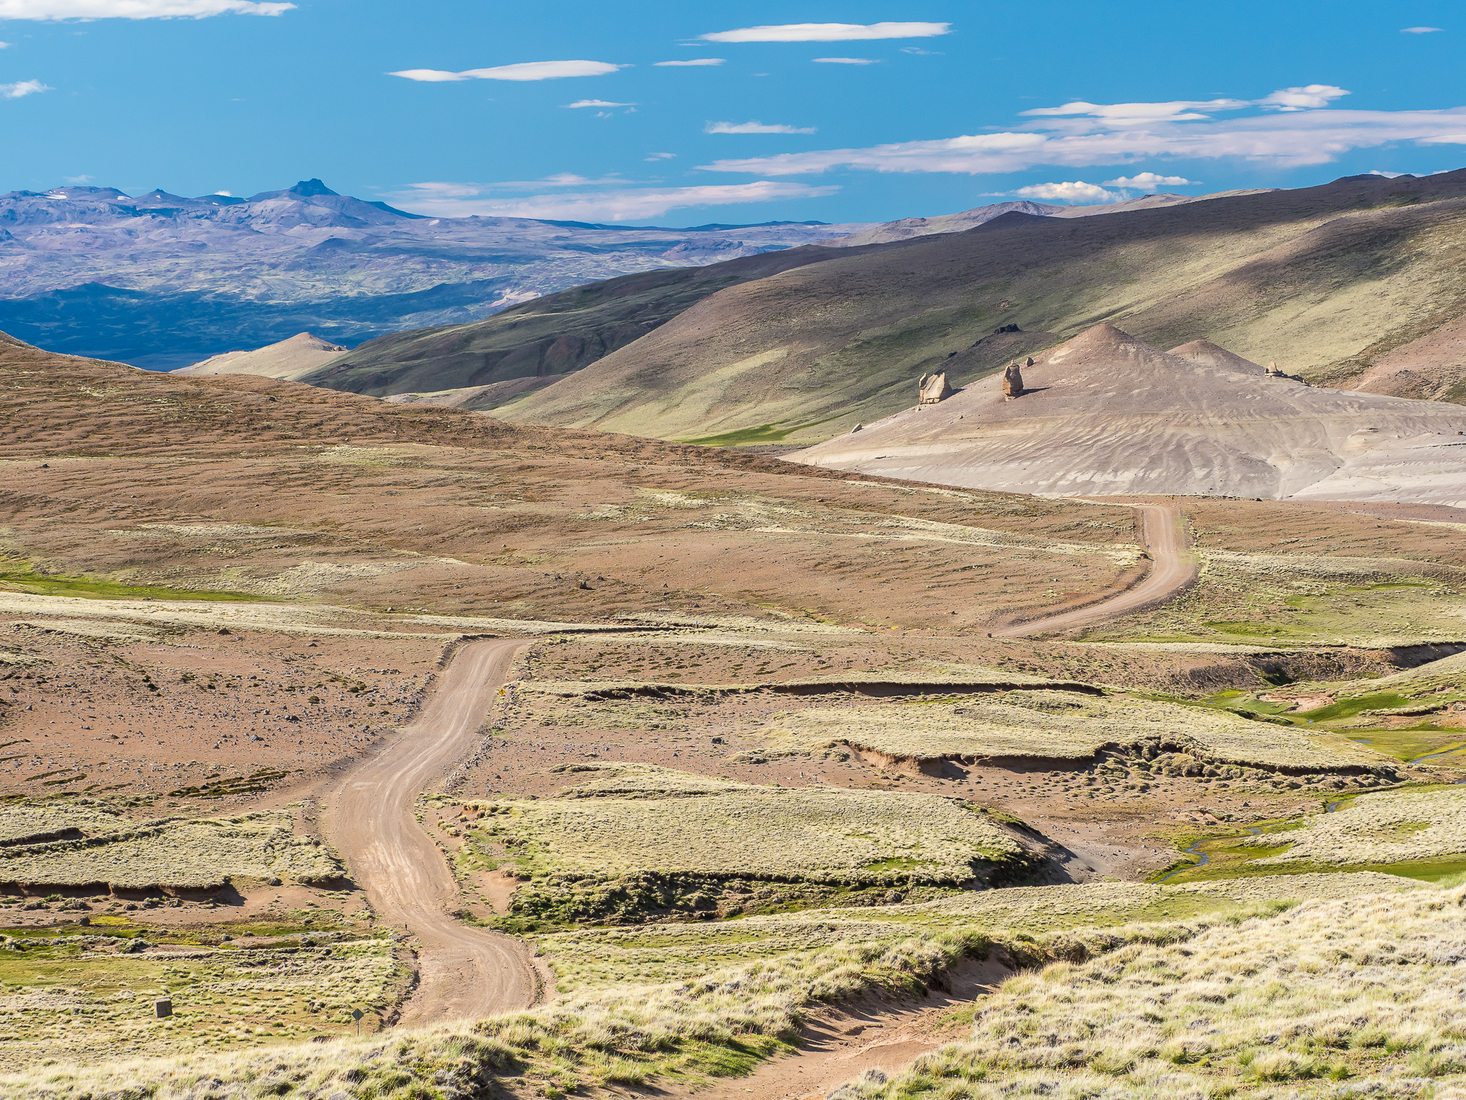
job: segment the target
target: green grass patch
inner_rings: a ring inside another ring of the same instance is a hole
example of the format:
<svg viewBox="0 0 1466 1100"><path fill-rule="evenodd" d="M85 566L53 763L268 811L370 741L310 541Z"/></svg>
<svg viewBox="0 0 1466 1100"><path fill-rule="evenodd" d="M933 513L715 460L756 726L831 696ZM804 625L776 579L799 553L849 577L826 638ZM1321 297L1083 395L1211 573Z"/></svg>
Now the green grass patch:
<svg viewBox="0 0 1466 1100"><path fill-rule="evenodd" d="M1396 692L1385 691L1338 700L1332 704L1299 713L1298 717L1317 722L1322 722L1353 717L1366 712L1386 712L1410 706L1415 702L1410 697Z"/></svg>
<svg viewBox="0 0 1466 1100"><path fill-rule="evenodd" d="M32 567L9 563L0 566L0 588L29 594L73 598L113 600L163 600L217 602L268 602L266 597L241 592L217 590L198 590L157 585L137 585L96 577L68 575L39 571Z"/></svg>
<svg viewBox="0 0 1466 1100"><path fill-rule="evenodd" d="M773 424L764 424L698 437L687 438L679 441L690 445L720 447L731 447L782 443L795 433L815 426L818 422L784 426Z"/></svg>

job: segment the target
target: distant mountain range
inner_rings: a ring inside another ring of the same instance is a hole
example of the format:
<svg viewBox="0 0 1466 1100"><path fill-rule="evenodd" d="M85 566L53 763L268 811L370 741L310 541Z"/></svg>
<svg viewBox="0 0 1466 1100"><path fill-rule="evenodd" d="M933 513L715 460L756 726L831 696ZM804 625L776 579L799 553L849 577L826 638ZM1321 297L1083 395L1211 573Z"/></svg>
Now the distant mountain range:
<svg viewBox="0 0 1466 1100"><path fill-rule="evenodd" d="M669 229L503 218L429 218L334 192L317 178L245 199L226 195L184 197L157 190L133 197L111 187L72 187L0 195L0 328L47 349L167 369L233 350L261 347L308 329L329 342L353 344L393 331L474 320L545 293L617 275L747 257L847 235L853 228L801 222Z"/></svg>

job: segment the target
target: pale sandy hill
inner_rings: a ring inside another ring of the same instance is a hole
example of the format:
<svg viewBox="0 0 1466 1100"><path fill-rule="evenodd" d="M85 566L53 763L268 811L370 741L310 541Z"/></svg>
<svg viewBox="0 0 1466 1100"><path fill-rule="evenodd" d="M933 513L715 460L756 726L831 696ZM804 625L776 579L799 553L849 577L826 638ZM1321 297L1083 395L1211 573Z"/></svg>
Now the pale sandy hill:
<svg viewBox="0 0 1466 1100"><path fill-rule="evenodd" d="M1246 374L1266 375L1266 369L1261 365L1206 340L1194 340L1171 349L1167 354L1175 356L1201 366L1223 370L1239 371Z"/></svg>
<svg viewBox="0 0 1466 1100"><path fill-rule="evenodd" d="M1027 395L1005 401L995 380L985 379L937 406L910 410L795 454L797 460L834 468L937 483L1048 494L1179 494L1395 501L1466 505L1466 411L1454 406L1368 394L1321 390L1291 380L1268 377L1256 364L1199 341L1166 354L1109 325L1098 325L1051 351L1024 372Z"/></svg>
<svg viewBox="0 0 1466 1100"><path fill-rule="evenodd" d="M209 376L220 375L250 375L295 381L328 364L346 352L346 348L328 342L308 333L301 333L282 341L251 351L235 351L215 356L176 372L181 374Z"/></svg>

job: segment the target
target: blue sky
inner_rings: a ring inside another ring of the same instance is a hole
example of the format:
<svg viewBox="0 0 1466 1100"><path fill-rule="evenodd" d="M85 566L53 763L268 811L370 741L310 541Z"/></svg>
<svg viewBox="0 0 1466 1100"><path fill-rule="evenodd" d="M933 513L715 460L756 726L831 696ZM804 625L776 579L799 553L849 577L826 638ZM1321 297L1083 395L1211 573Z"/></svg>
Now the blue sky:
<svg viewBox="0 0 1466 1100"><path fill-rule="evenodd" d="M1113 2L992 4L971 0L738 0L538 0L533 5L489 0L293 0L0 0L0 191L90 181L136 193L158 186L179 193L254 193L318 175L338 190L442 215L482 213L672 224L781 218L860 221L949 212L1012 196L1094 202L1156 189L1199 192L1254 186L1298 186L1362 171L1429 172L1466 166L1466 19L1455 0L1156 3Z"/></svg>

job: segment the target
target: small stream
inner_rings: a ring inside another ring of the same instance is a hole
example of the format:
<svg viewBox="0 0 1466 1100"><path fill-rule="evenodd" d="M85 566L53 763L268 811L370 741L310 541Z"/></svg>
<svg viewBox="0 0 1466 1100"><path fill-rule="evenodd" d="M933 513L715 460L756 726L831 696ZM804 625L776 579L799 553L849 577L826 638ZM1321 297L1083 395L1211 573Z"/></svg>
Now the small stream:
<svg viewBox="0 0 1466 1100"><path fill-rule="evenodd" d="M1182 850L1183 855L1193 856L1195 861L1174 867L1155 880L1155 884L1164 884L1183 872L1208 865L1212 861L1209 853L1201 849L1202 844L1221 838L1204 836ZM1260 835L1262 828L1254 826L1246 828L1246 834L1252 836ZM1326 809L1330 813L1338 803L1333 803Z"/></svg>

